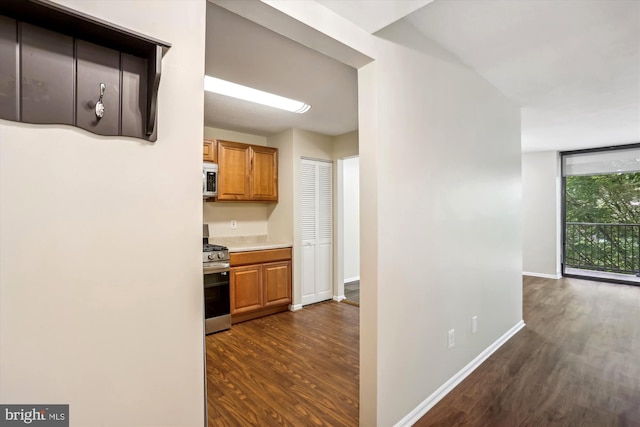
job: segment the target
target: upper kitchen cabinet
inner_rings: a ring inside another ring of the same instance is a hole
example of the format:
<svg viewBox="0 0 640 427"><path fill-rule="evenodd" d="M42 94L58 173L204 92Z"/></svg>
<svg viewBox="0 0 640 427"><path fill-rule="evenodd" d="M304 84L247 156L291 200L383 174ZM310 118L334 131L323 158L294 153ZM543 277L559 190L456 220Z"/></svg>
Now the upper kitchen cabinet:
<svg viewBox="0 0 640 427"><path fill-rule="evenodd" d="M251 164L252 170L250 176L250 188L252 200L269 201L278 201L278 168L277 149L269 147L257 146L251 146Z"/></svg>
<svg viewBox="0 0 640 427"><path fill-rule="evenodd" d="M100 135L136 137L152 142L157 140L157 94L160 80L162 55L170 48L169 44L126 29L47 0L1 0L0 5L0 119L37 124L61 124L75 126Z"/></svg>
<svg viewBox="0 0 640 427"><path fill-rule="evenodd" d="M278 202L278 164L277 149L269 147L245 144L236 142L218 140L217 150L219 171L218 180L218 201L247 201Z"/></svg>
<svg viewBox="0 0 640 427"><path fill-rule="evenodd" d="M217 142L214 140L203 140L203 162L210 162L217 163Z"/></svg>

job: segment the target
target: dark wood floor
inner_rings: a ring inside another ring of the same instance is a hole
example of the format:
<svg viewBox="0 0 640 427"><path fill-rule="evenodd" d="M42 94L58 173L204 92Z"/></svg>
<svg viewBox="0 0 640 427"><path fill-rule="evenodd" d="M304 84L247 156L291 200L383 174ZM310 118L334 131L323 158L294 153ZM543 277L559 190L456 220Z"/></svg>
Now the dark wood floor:
<svg viewBox="0 0 640 427"><path fill-rule="evenodd" d="M526 326L420 420L415 426L421 427L432 426L509 426L554 427L565 426L588 427L625 426L640 426L640 287L600 283L574 279L554 280L524 277L524 318Z"/></svg>
<svg viewBox="0 0 640 427"><path fill-rule="evenodd" d="M524 277L524 319L527 326L495 353L419 421L415 426L524 427L615 427L640 427L640 287L592 282L575 279L554 280ZM232 331L207 336L207 363L209 426L236 426L309 425L358 426L358 322L359 308L350 305L332 302L309 307L294 313L288 312L233 326Z"/></svg>
<svg viewBox="0 0 640 427"><path fill-rule="evenodd" d="M332 302L305 307L302 311L283 313L235 325L228 331L206 336L208 393L208 426L358 426L359 405L359 308L350 305Z"/></svg>

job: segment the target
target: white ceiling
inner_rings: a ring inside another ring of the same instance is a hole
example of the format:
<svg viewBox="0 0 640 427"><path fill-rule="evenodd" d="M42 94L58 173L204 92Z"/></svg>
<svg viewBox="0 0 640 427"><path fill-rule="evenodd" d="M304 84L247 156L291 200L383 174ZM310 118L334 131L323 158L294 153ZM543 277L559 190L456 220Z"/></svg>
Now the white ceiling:
<svg viewBox="0 0 640 427"><path fill-rule="evenodd" d="M434 0L351 0L316 0L367 31L372 32L402 17L426 36L443 46L480 74L522 108L522 146L525 151L554 149L565 150L640 142L640 0ZM268 135L293 126L331 135L344 133L357 128L357 79L355 70L214 5L208 4L206 70L209 74L313 104L310 112L303 115L292 115L210 94L205 95L205 125Z"/></svg>
<svg viewBox="0 0 640 427"><path fill-rule="evenodd" d="M438 0L405 18L425 35L452 52L522 107L522 146L524 151L553 149L566 150L640 142L640 2L636 0L519 0L515 1L493 0L459 1Z"/></svg>
<svg viewBox="0 0 640 427"><path fill-rule="evenodd" d="M434 0L355 0L347 1L325 0L315 0L331 10L372 34L379 30L409 14Z"/></svg>
<svg viewBox="0 0 640 427"><path fill-rule="evenodd" d="M207 3L207 33L205 74L304 102L312 106L310 110L303 114L292 113L216 94L205 92L205 126L214 127L267 136L275 134L290 128L299 128L333 136L343 134L357 129L357 70L315 51L211 3Z"/></svg>

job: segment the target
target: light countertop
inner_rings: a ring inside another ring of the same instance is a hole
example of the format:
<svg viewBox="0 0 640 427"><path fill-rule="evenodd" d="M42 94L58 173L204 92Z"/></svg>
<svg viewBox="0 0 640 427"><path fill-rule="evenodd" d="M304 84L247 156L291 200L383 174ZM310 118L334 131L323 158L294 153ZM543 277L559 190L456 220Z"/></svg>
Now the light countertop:
<svg viewBox="0 0 640 427"><path fill-rule="evenodd" d="M261 250L278 249L283 248L292 247L292 243L280 242L261 242L259 243L245 243L228 245L229 251L231 253L235 252L254 251Z"/></svg>
<svg viewBox="0 0 640 427"><path fill-rule="evenodd" d="M209 243L221 245L228 247L230 253L239 252L265 250L292 247L292 243L280 240L270 239L265 235L258 236L247 236L225 237L209 237Z"/></svg>

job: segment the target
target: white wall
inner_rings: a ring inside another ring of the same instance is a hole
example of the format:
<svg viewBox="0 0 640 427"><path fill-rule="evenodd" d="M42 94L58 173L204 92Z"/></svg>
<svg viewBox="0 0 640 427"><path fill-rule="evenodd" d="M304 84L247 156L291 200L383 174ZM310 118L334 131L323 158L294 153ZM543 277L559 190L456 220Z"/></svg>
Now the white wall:
<svg viewBox="0 0 640 427"><path fill-rule="evenodd" d="M278 177L279 192L278 203L269 205L268 212L268 230L270 238L277 241L293 242L294 225L293 221L294 185L294 181L298 179L293 173L294 164L293 153L293 129L289 129L268 138L268 145L278 149L279 162ZM298 261L294 259L294 263Z"/></svg>
<svg viewBox="0 0 640 427"><path fill-rule="evenodd" d="M359 134L357 130L333 137L333 159L340 159L355 156L357 156L359 151Z"/></svg>
<svg viewBox="0 0 640 427"><path fill-rule="evenodd" d="M379 103L378 118L385 118L379 125L380 162L378 188L379 251L385 252L379 259L378 330L378 425L391 425L407 414L484 350L522 320L522 269L520 135L520 113L518 108L480 77L424 40L420 44L422 52L407 46L416 40L410 26L394 25L383 33L391 41L383 46L379 62L378 85ZM455 328L457 347L447 350L447 332ZM478 334L470 334L471 318L477 314L480 326ZM367 145L361 142L361 153ZM402 248L390 252L386 248Z"/></svg>
<svg viewBox="0 0 640 427"><path fill-rule="evenodd" d="M227 202L205 202L203 205L203 222L209 224L210 242L215 244L215 237L264 236L268 235L268 221L267 221L269 205L265 203ZM236 221L236 229L231 228L231 220Z"/></svg>
<svg viewBox="0 0 640 427"><path fill-rule="evenodd" d="M359 157L346 158L342 163L343 169L343 211L344 233L344 266L343 281L347 282L355 280L359 280L360 272L360 241L359 232L360 212L359 205L360 201L359 188Z"/></svg>
<svg viewBox="0 0 640 427"><path fill-rule="evenodd" d="M559 154L554 151L522 153L523 217L523 271L527 274L545 277L559 278L561 274L561 246L560 191L561 183Z"/></svg>
<svg viewBox="0 0 640 427"><path fill-rule="evenodd" d="M378 80L378 63L374 61L358 70L360 158L360 177L365 179L360 179L360 210L362 214L360 220L360 279L362 291L360 295L360 409L359 418L361 426L377 426L379 422L378 407L379 373L383 369L379 364L379 343L377 337L380 321L378 316L380 283L379 278L379 248L378 172L380 168L378 128L381 123L377 120L378 102L377 84Z"/></svg>
<svg viewBox="0 0 640 427"><path fill-rule="evenodd" d="M192 1L128 2L65 0L59 2L96 17L172 43L173 47L165 54L159 92L157 143L117 137L100 137L73 127L21 124L0 120L0 401L4 403L70 403L71 426L202 426L204 422L203 301L200 253L201 223L201 158L205 24L205 1Z"/></svg>
<svg viewBox="0 0 640 427"><path fill-rule="evenodd" d="M392 426L428 402L430 396L484 350L522 322L522 266L520 124L519 109L481 78L409 27L394 25L371 36L313 1L284 2L267 0L263 2L375 59L359 70L359 115L361 183L361 283L361 374L360 425ZM447 351L447 330L455 328L457 347ZM477 334L470 334L471 317L477 314L480 326ZM274 29L287 23L274 20L266 23ZM313 33L297 32L300 42Z"/></svg>

